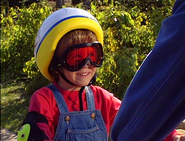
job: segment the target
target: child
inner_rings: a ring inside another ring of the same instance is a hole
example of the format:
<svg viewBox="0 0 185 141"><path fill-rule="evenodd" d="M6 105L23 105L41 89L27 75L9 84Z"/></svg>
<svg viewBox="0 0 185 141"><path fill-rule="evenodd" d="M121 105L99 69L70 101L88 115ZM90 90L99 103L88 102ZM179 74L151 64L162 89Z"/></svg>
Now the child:
<svg viewBox="0 0 185 141"><path fill-rule="evenodd" d="M81 9L73 8L62 8L49 16L44 22L37 35L35 47L35 55L38 68L45 77L52 81L53 84L42 88L35 92L32 97L30 103L29 112L24 122L23 129L19 132L18 137L19 141L23 138L26 140L36 139L34 140L58 140L62 141L64 140L95 141L99 140L106 141L115 116L122 102L104 89L100 87L92 85L96 78L96 69L101 66L103 62L103 51L102 47L103 43L103 32L97 20L89 13ZM30 130L28 137L22 132L28 128Z"/></svg>
<svg viewBox="0 0 185 141"><path fill-rule="evenodd" d="M62 8L49 16L42 25L37 35L34 53L38 67L42 74L53 83L36 91L33 95L30 102L29 112L24 122L24 125L18 135L18 140L32 140L40 141L47 140L64 141L62 140L96 141L100 140L107 141L110 129L111 126L120 106L121 101L104 89L100 87L92 85L96 78L96 69L101 66L103 62L103 51L102 47L103 43L103 32L97 20L89 13L81 9L73 8Z"/></svg>

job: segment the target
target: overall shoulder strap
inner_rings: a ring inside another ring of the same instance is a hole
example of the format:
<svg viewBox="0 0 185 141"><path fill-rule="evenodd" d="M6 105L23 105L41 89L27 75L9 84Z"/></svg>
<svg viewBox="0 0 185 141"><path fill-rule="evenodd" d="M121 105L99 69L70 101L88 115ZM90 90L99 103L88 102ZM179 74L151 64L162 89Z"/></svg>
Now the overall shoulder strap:
<svg viewBox="0 0 185 141"><path fill-rule="evenodd" d="M88 110L95 110L95 107L94 96L93 92L90 86L86 86L85 88L87 101Z"/></svg>
<svg viewBox="0 0 185 141"><path fill-rule="evenodd" d="M57 87L53 84L51 84L47 86L50 90L51 89L54 95L58 106L61 114L62 111L63 112L69 112L67 105L62 95L59 91Z"/></svg>

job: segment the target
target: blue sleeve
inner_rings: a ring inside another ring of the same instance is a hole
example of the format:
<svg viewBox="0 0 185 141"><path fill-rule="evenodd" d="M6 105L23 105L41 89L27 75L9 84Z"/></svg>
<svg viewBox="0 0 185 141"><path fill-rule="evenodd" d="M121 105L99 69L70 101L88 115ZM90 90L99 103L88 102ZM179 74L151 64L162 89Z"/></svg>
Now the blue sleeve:
<svg viewBox="0 0 185 141"><path fill-rule="evenodd" d="M172 15L164 20L156 42L155 46L148 56L142 64L140 68L135 75L128 88L124 98L121 105L120 109L115 119L112 130L112 137L113 141L160 141L166 138L169 133L181 122L182 122L185 117L185 0L177 0L174 6Z"/></svg>

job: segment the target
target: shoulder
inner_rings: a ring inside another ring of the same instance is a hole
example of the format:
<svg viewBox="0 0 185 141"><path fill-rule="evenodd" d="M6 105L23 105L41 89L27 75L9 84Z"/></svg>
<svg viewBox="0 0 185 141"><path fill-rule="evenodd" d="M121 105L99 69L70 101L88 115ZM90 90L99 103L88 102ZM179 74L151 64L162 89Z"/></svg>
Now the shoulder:
<svg viewBox="0 0 185 141"><path fill-rule="evenodd" d="M43 97L47 98L46 97L50 98L48 97L53 97L53 92L46 86L44 87L43 87L34 92L34 95L33 93L32 98L35 97L42 97L45 98Z"/></svg>
<svg viewBox="0 0 185 141"><path fill-rule="evenodd" d="M94 94L96 109L100 109L102 114L104 118L108 117L111 118L107 120L113 119L113 118L117 112L121 104L121 100L119 100L116 96L115 98L114 94L103 88L98 86L92 86L91 84L91 88Z"/></svg>
<svg viewBox="0 0 185 141"><path fill-rule="evenodd" d="M105 89L99 86L94 86L92 85L90 86L93 92L97 94L105 95L106 94L107 95L108 93L108 96L114 96L113 93L112 93Z"/></svg>
<svg viewBox="0 0 185 141"><path fill-rule="evenodd" d="M41 88L34 92L34 93L31 98L30 104L30 108L31 106L33 109L34 105L35 105L39 106L37 107L46 105L49 106L54 106L56 103L55 98L52 91L47 87L43 87Z"/></svg>
<svg viewBox="0 0 185 141"><path fill-rule="evenodd" d="M114 94L103 88L99 86L95 86L91 85L91 88L94 94L94 96L104 100L104 99L111 100L109 101L116 99L116 101L120 102L120 100L115 97Z"/></svg>

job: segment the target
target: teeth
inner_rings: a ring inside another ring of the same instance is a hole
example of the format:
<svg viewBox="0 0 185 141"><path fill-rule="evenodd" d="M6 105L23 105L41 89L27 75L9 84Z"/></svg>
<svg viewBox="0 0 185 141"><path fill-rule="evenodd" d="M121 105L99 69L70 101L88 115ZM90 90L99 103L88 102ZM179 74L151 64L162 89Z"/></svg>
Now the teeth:
<svg viewBox="0 0 185 141"><path fill-rule="evenodd" d="M77 75L84 76L88 75L88 73L80 73Z"/></svg>

